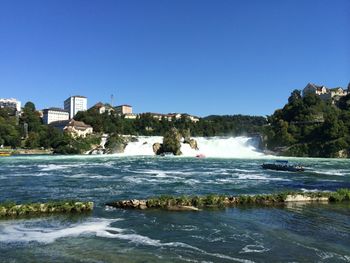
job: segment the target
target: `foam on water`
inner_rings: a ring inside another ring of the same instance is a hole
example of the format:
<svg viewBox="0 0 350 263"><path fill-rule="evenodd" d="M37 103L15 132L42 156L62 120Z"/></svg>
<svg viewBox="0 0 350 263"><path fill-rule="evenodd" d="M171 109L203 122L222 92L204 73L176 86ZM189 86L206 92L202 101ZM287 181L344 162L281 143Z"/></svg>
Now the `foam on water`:
<svg viewBox="0 0 350 263"><path fill-rule="evenodd" d="M322 175L340 176L343 176L350 175L350 170L344 169L330 169L326 170L310 170L310 172L311 172Z"/></svg>
<svg viewBox="0 0 350 263"><path fill-rule="evenodd" d="M241 252L239 253L263 253L268 251L271 249L266 248L262 245L258 244L259 245L255 244L251 244L253 245L247 245L244 247L243 247Z"/></svg>
<svg viewBox="0 0 350 263"><path fill-rule="evenodd" d="M109 226L114 222L120 221L122 219L112 219L94 218L89 221L71 225L69 226L60 225L58 221L51 222L40 220L33 220L11 221L0 225L0 243L21 243L36 242L48 244L48 243L52 243L61 238L72 237L77 237L83 235L94 235L100 237L124 240L134 244L158 247L174 247L192 250L210 256L239 262L250 263L253 261L232 257L218 253L210 253L194 246L192 246L182 242L161 242L160 240L141 235L134 233L129 233L129 230ZM44 228L42 222L46 223Z"/></svg>
<svg viewBox="0 0 350 263"><path fill-rule="evenodd" d="M42 226L43 221L39 220L21 221L12 221L3 223L0 226L0 242L6 243L23 242L28 242L51 243L55 241L60 238L68 237L77 236L84 234L102 234L107 231L110 224L119 220L99 219L95 219L90 221L72 225L67 227L61 225L57 225L57 222L44 222L50 225L47 228ZM113 228L114 231L120 231L120 229Z"/></svg>

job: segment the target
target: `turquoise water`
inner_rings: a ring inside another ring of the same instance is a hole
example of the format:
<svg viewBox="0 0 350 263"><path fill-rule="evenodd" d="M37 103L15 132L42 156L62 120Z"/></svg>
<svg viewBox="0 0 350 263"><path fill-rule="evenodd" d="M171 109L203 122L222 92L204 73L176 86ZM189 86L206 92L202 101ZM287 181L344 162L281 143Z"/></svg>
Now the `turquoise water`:
<svg viewBox="0 0 350 263"><path fill-rule="evenodd" d="M174 195L220 193L236 195L278 192L284 190L317 191L334 190L341 187L350 187L350 160L312 159L297 159L309 169L304 173L293 173L261 170L260 166L266 159L213 159L100 156L36 156L0 158L0 201L11 200L19 202L42 201L62 199L76 199L94 201L96 205L95 209L90 215L54 216L31 219L7 220L0 220L0 262L350 262L350 204L297 204L272 208L255 206L246 206L197 212L175 212L151 210L144 211L112 209L104 207L104 203L115 200L135 198L144 198L165 194Z"/></svg>

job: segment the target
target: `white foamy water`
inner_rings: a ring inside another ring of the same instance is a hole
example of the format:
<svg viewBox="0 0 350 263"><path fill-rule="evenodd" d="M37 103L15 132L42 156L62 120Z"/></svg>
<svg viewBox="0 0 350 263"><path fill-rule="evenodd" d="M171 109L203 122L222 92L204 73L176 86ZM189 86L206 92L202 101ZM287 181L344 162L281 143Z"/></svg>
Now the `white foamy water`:
<svg viewBox="0 0 350 263"><path fill-rule="evenodd" d="M247 137L228 137L230 138L214 137L209 138L201 137L195 137L196 141L197 141L199 150L192 149L188 144L181 144L181 148L182 156L189 157L194 157L201 154L207 157L226 158L255 158L265 156L257 150L254 139ZM123 155L129 156L146 155L154 155L153 149L152 147L154 143L162 143L162 136L143 136L138 138L138 142L132 142L128 144Z"/></svg>
<svg viewBox="0 0 350 263"><path fill-rule="evenodd" d="M39 220L10 222L3 223L0 227L0 242L8 243L19 242L28 242L51 243L55 241L60 238L77 236L87 234L103 235L109 233L104 233L109 229L109 225L113 222L119 220L98 219L93 220L79 224L72 225L67 227L59 225L57 226L54 224L49 227L44 227L40 226L41 221ZM114 231L120 231L120 229L113 228Z"/></svg>
<svg viewBox="0 0 350 263"><path fill-rule="evenodd" d="M255 262L249 260L232 257L218 253L210 253L191 245L181 242L165 242L145 236L134 233L130 233L128 230L110 226L114 222L120 221L122 219L112 219L94 218L89 221L68 226L60 225L59 222L46 222L50 226L41 227L42 220L25 220L14 222L10 222L0 225L0 243L24 243L32 242L47 243L45 244L52 243L61 238L76 237L83 235L94 235L100 237L118 239L127 241L131 243L148 246L161 247L174 247L192 250L210 256L218 258L232 260L232 261L250 263Z"/></svg>

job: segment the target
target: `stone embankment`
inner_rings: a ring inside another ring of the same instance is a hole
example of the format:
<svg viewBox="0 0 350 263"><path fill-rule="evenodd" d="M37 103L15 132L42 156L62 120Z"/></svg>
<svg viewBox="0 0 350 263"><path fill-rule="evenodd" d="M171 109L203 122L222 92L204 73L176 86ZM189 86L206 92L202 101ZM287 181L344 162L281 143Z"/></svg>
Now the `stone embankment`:
<svg viewBox="0 0 350 263"><path fill-rule="evenodd" d="M232 196L218 195L196 196L192 197L188 196L182 196L178 197L170 196L162 196L145 200L139 200L135 199L110 202L105 205L123 209L150 209L148 208L162 209L180 211L198 211L204 208L217 207L227 207L243 205L278 205L296 202L333 202L350 201L350 189L340 189L335 192L288 192L266 195L248 195Z"/></svg>
<svg viewBox="0 0 350 263"><path fill-rule="evenodd" d="M59 202L37 203L26 204L4 203L0 203L0 218L12 217L25 216L32 216L48 214L54 214L63 213L61 214L70 213L80 213L92 211L94 206L93 202L64 201L57 201Z"/></svg>

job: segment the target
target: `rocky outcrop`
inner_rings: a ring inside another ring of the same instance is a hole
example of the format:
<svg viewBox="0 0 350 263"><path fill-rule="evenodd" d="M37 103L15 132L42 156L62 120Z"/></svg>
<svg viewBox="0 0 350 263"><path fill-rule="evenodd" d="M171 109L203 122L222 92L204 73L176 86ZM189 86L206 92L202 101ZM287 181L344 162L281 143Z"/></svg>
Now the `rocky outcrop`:
<svg viewBox="0 0 350 263"><path fill-rule="evenodd" d="M195 139L191 138L191 134L189 129L186 129L182 131L183 143L188 144L189 144L192 149L199 150L197 142Z"/></svg>
<svg viewBox="0 0 350 263"><path fill-rule="evenodd" d="M134 199L130 200L125 200L108 203L105 205L113 207L126 209L130 208L137 209L145 209L149 208L147 205L147 200L141 200Z"/></svg>
<svg viewBox="0 0 350 263"><path fill-rule="evenodd" d="M130 200L126 200L108 203L105 205L117 208L128 209L138 209L142 210L150 208L154 207L153 206L151 202L152 201L145 200L141 200L134 199ZM167 205L169 206L164 206L163 208L170 211L199 211L200 209L196 207L187 205Z"/></svg>
<svg viewBox="0 0 350 263"><path fill-rule="evenodd" d="M181 142L182 136L180 132L175 128L172 128L164 135L162 144L156 143L153 146L153 151L158 155L160 155L166 153L171 153L174 155L181 155Z"/></svg>
<svg viewBox="0 0 350 263"><path fill-rule="evenodd" d="M181 134L183 138L185 143L188 142L191 138L191 134L190 129L185 129L181 131Z"/></svg>
<svg viewBox="0 0 350 263"><path fill-rule="evenodd" d="M162 146L162 144L158 143L154 143L152 147L153 148L153 152L157 155L159 155L163 152L161 152Z"/></svg>
<svg viewBox="0 0 350 263"><path fill-rule="evenodd" d="M94 155L100 155L105 154L106 150L100 145L98 146L97 146L91 150L87 152L89 153L87 154Z"/></svg>
<svg viewBox="0 0 350 263"><path fill-rule="evenodd" d="M129 142L139 142L139 139L138 138L134 136L130 136L128 139Z"/></svg>
<svg viewBox="0 0 350 263"><path fill-rule="evenodd" d="M171 196L163 196L146 200L127 200L108 203L106 205L118 208L127 209L145 209L149 208L162 209L177 211L197 211L201 208L210 207L226 207L242 205L288 205L292 203L324 202L335 202L350 201L350 189L340 189L335 192L287 192L265 195L251 195L229 196L218 195L196 196L192 197L188 196L175 197Z"/></svg>
<svg viewBox="0 0 350 263"><path fill-rule="evenodd" d="M196 140L192 138L193 139L184 140L186 139L184 139L183 143L185 143L189 144L192 149L199 150L198 145Z"/></svg>
<svg viewBox="0 0 350 263"><path fill-rule="evenodd" d="M287 195L286 200L285 198L284 202L309 202L313 201L322 202L327 202L329 199L329 197L319 196L306 196L302 194L297 194L293 195Z"/></svg>
<svg viewBox="0 0 350 263"><path fill-rule="evenodd" d="M335 158L348 158L349 156L348 151L346 149L342 149L344 150L341 150L335 153Z"/></svg>
<svg viewBox="0 0 350 263"><path fill-rule="evenodd" d="M128 143L128 140L125 138L117 134L112 134L114 135L110 135L105 145L107 155L108 154L123 153Z"/></svg>

